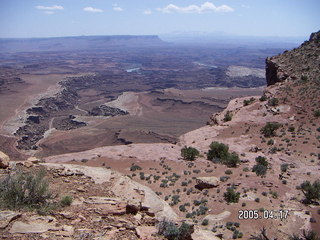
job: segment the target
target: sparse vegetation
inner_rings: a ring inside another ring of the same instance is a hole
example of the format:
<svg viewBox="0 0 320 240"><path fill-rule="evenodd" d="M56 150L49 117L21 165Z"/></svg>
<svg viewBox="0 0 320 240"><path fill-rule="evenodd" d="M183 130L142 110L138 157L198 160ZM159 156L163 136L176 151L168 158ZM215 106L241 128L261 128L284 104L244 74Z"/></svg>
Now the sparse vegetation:
<svg viewBox="0 0 320 240"><path fill-rule="evenodd" d="M204 219L201 224L204 226L207 226L209 223L208 219Z"/></svg>
<svg viewBox="0 0 320 240"><path fill-rule="evenodd" d="M227 111L224 116L223 122L224 120L224 122L231 121L232 120L232 116L233 116L231 112L229 111Z"/></svg>
<svg viewBox="0 0 320 240"><path fill-rule="evenodd" d="M281 172L287 172L289 165L290 164L283 163L285 164L281 164L280 168L281 170Z"/></svg>
<svg viewBox="0 0 320 240"><path fill-rule="evenodd" d="M280 128L281 124L280 124L276 122L269 122L260 130L261 132L264 136L265 137L270 137L275 136L275 134L276 130Z"/></svg>
<svg viewBox="0 0 320 240"><path fill-rule="evenodd" d="M134 164L132 164L130 168L130 171L134 171L141 170L143 169L139 166Z"/></svg>
<svg viewBox="0 0 320 240"><path fill-rule="evenodd" d="M224 199L229 203L236 203L238 202L240 197L240 193L235 191L233 187L229 187L231 188L227 188L227 192L224 193Z"/></svg>
<svg viewBox="0 0 320 240"><path fill-rule="evenodd" d="M0 181L0 206L12 209L24 208L35 209L45 205L50 198L51 198L51 194L47 180L45 178L46 173L44 169L41 169L36 172L24 172L20 170L6 177Z"/></svg>
<svg viewBox="0 0 320 240"><path fill-rule="evenodd" d="M259 156L254 160L258 163L255 166L254 164L252 171L256 173L257 176L262 176L266 175L267 170L268 166L268 163L265 157Z"/></svg>
<svg viewBox="0 0 320 240"><path fill-rule="evenodd" d="M262 102L267 100L267 96L266 95L263 95L258 99Z"/></svg>
<svg viewBox="0 0 320 240"><path fill-rule="evenodd" d="M228 166L229 167L236 167L240 162L239 156L235 152L229 153L229 146L222 143L216 142L212 142L210 145L210 149L208 152L207 156L208 160L210 160L214 162L219 162Z"/></svg>
<svg viewBox="0 0 320 240"><path fill-rule="evenodd" d="M269 99L268 104L271 106L276 106L280 103L279 102L278 98L272 97L274 98Z"/></svg>
<svg viewBox="0 0 320 240"><path fill-rule="evenodd" d="M70 206L72 204L73 198L71 196L67 195L65 196L63 196L60 201L61 206L64 206L62 207L66 206Z"/></svg>
<svg viewBox="0 0 320 240"><path fill-rule="evenodd" d="M185 147L181 149L181 155L185 160L189 160L191 161L195 160L196 157L199 156L199 152L196 148L190 147L185 146Z"/></svg>
<svg viewBox="0 0 320 240"><path fill-rule="evenodd" d="M320 180L317 180L311 184L311 182L309 181L304 181L300 186L300 188L304 195L305 196L305 200L303 200L307 203L312 203L312 202L320 199Z"/></svg>
<svg viewBox="0 0 320 240"><path fill-rule="evenodd" d="M247 106L251 104L255 101L255 98L252 97L248 100L244 100L243 103L244 106Z"/></svg>
<svg viewBox="0 0 320 240"><path fill-rule="evenodd" d="M191 239L191 235L193 232L193 227L190 225L186 223L182 223L180 227L179 227L175 224L165 219L164 219L158 223L158 234L164 236L166 239L171 240L180 240Z"/></svg>

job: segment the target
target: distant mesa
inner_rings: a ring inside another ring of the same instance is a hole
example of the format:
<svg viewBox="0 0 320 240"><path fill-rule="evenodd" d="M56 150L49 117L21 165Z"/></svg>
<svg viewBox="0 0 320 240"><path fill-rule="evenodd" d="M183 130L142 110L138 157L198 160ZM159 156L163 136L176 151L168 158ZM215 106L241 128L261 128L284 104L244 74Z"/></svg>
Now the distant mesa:
<svg viewBox="0 0 320 240"><path fill-rule="evenodd" d="M45 38L24 38L0 39L0 52L22 52L45 51L64 51L87 50L95 50L112 48L119 47L138 47L142 45L145 47L148 46L159 46L167 44L167 43L161 40L158 36L154 35L116 35L112 36L83 36L67 37Z"/></svg>

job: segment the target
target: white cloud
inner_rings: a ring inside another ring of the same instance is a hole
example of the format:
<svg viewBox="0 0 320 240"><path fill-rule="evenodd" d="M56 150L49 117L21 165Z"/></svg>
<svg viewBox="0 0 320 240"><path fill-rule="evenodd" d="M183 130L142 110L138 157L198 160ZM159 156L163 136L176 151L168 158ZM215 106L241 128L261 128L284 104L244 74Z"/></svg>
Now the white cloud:
<svg viewBox="0 0 320 240"><path fill-rule="evenodd" d="M200 13L198 14L209 12L232 12L235 10L234 9L227 5L216 6L212 3L210 2L206 2L199 6L197 5L191 5L184 7L180 7L173 4L170 4L163 8L158 8L157 10L163 13L172 13L176 12L183 13Z"/></svg>
<svg viewBox="0 0 320 240"><path fill-rule="evenodd" d="M87 12L98 13L99 12L100 13L104 11L101 9L90 7L86 7L82 9Z"/></svg>
<svg viewBox="0 0 320 240"><path fill-rule="evenodd" d="M143 12L145 15L151 15L152 13L152 11L148 9Z"/></svg>
<svg viewBox="0 0 320 240"><path fill-rule="evenodd" d="M51 6L36 6L37 9L42 10L52 11L57 10L62 10L64 9L63 6L55 5Z"/></svg>
<svg viewBox="0 0 320 240"><path fill-rule="evenodd" d="M123 11L123 9L116 4L113 4L113 10L116 11Z"/></svg>

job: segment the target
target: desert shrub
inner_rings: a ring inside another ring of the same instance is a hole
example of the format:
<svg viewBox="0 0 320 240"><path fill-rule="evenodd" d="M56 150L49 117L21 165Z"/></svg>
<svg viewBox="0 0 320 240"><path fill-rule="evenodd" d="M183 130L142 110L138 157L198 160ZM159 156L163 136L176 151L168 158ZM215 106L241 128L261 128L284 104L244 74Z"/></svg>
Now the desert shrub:
<svg viewBox="0 0 320 240"><path fill-rule="evenodd" d="M132 164L130 168L130 171L134 171L141 170L143 169L139 166L134 164Z"/></svg>
<svg viewBox="0 0 320 240"><path fill-rule="evenodd" d="M172 198L172 204L174 205L178 204L179 201L180 203L180 196L178 195L173 195Z"/></svg>
<svg viewBox="0 0 320 240"><path fill-rule="evenodd" d="M231 178L228 176L221 176L220 179L221 182L225 182L229 179Z"/></svg>
<svg viewBox="0 0 320 240"><path fill-rule="evenodd" d="M259 156L255 158L255 160L258 164L268 167L268 163L265 157Z"/></svg>
<svg viewBox="0 0 320 240"><path fill-rule="evenodd" d="M295 131L295 127L291 126L288 128L289 133L290 132L294 132Z"/></svg>
<svg viewBox="0 0 320 240"><path fill-rule="evenodd" d="M186 210L186 209L185 205L181 205L180 204L179 209L181 212L185 212Z"/></svg>
<svg viewBox="0 0 320 240"><path fill-rule="evenodd" d="M65 196L63 196L60 201L61 206L64 206L62 207L66 206L70 206L73 200L73 198L71 196L67 195Z"/></svg>
<svg viewBox="0 0 320 240"><path fill-rule="evenodd" d="M301 238L299 235L294 234L290 236L289 235L289 240L320 240L320 239L317 235L316 232L313 231L309 231L303 230Z"/></svg>
<svg viewBox="0 0 320 240"><path fill-rule="evenodd" d="M198 216L201 215L205 215L207 213L208 209L208 207L201 205L200 204L198 211L197 209L196 213Z"/></svg>
<svg viewBox="0 0 320 240"><path fill-rule="evenodd" d="M43 216L50 215L54 214L56 211L60 206L59 204L55 203L54 203L47 202L43 204L39 206L38 205L37 212L38 214Z"/></svg>
<svg viewBox="0 0 320 240"><path fill-rule="evenodd" d="M195 159L199 154L199 152L196 148L190 147L185 146L185 147L181 149L181 156L186 160L191 160L191 161Z"/></svg>
<svg viewBox="0 0 320 240"><path fill-rule="evenodd" d="M269 139L271 140L268 140L267 145L273 145L274 144L274 140L273 139Z"/></svg>
<svg viewBox="0 0 320 240"><path fill-rule="evenodd" d="M225 174L230 175L232 174L232 171L228 169L225 171Z"/></svg>
<svg viewBox="0 0 320 240"><path fill-rule="evenodd" d="M257 158L256 156L255 162L256 160L257 164L253 166L252 171L256 173L257 176L263 176L265 175L267 171L268 163L265 157L259 156Z"/></svg>
<svg viewBox="0 0 320 240"><path fill-rule="evenodd" d="M316 117L320 117L320 110L315 110L314 113L315 118Z"/></svg>
<svg viewBox="0 0 320 240"><path fill-rule="evenodd" d="M244 106L247 106L251 104L255 101L255 98L252 97L248 100L244 100L243 103Z"/></svg>
<svg viewBox="0 0 320 240"><path fill-rule="evenodd" d="M308 77L305 75L301 75L300 79L302 80L300 81L307 82L308 81Z"/></svg>
<svg viewBox="0 0 320 240"><path fill-rule="evenodd" d="M233 116L231 112L229 111L227 111L224 116L223 122L224 120L224 122L231 121L232 120L232 116Z"/></svg>
<svg viewBox="0 0 320 240"><path fill-rule="evenodd" d="M225 158L229 150L229 146L222 143L220 143L215 141L210 144L210 150L208 152L207 156L208 160L219 159Z"/></svg>
<svg viewBox="0 0 320 240"><path fill-rule="evenodd" d="M320 199L320 180L317 180L311 184L311 182L309 181L304 181L300 186L300 188L304 195L305 196L305 200L303 200L307 203L312 203L312 202Z"/></svg>
<svg viewBox="0 0 320 240"><path fill-rule="evenodd" d="M222 159L222 163L228 166L229 167L236 167L240 162L239 155L234 152L230 153L228 153L225 159Z"/></svg>
<svg viewBox="0 0 320 240"><path fill-rule="evenodd" d="M280 124L276 122L268 122L263 128L262 127L260 131L264 136L265 137L270 137L275 136L275 133L278 128L280 128L281 124Z"/></svg>
<svg viewBox="0 0 320 240"><path fill-rule="evenodd" d="M258 165L254 165L253 168L253 172L255 172L257 176L262 176L266 175L267 169L268 168L262 165L256 164Z"/></svg>
<svg viewBox="0 0 320 240"><path fill-rule="evenodd" d="M234 188L230 187L231 188L227 188L227 190L224 194L224 199L229 203L236 203L238 202L240 197L240 193L235 191Z"/></svg>
<svg viewBox="0 0 320 240"><path fill-rule="evenodd" d="M191 234L193 233L193 229L192 226L186 223L182 223L180 227L177 226L172 222L165 219L164 219L160 221L158 225L158 234L164 236L166 239L171 240L178 240L191 239Z"/></svg>
<svg viewBox="0 0 320 240"><path fill-rule="evenodd" d="M280 167L281 171L282 172L287 172L289 165L290 164L285 163L283 165L282 163Z"/></svg>
<svg viewBox="0 0 320 240"><path fill-rule="evenodd" d="M204 219L201 224L204 226L207 226L209 223L208 219Z"/></svg>
<svg viewBox="0 0 320 240"><path fill-rule="evenodd" d="M271 106L276 106L280 103L279 102L278 98L271 98L270 100L269 98L268 104Z"/></svg>
<svg viewBox="0 0 320 240"><path fill-rule="evenodd" d="M25 208L23 207L35 208L39 207L47 202L47 200L51 198L51 194L49 190L49 186L47 181L45 178L46 173L44 169L41 169L36 172L24 172L20 170L0 180L0 205L5 207L14 209L17 208Z"/></svg>
<svg viewBox="0 0 320 240"><path fill-rule="evenodd" d="M209 160L216 161L226 165L229 167L236 167L239 162L240 164L240 160L239 157L235 152L229 153L229 146L222 143L216 142L212 142L210 145L210 149L207 154L208 161Z"/></svg>
<svg viewBox="0 0 320 240"><path fill-rule="evenodd" d="M266 95L262 95L259 100L262 102L267 100L267 96Z"/></svg>

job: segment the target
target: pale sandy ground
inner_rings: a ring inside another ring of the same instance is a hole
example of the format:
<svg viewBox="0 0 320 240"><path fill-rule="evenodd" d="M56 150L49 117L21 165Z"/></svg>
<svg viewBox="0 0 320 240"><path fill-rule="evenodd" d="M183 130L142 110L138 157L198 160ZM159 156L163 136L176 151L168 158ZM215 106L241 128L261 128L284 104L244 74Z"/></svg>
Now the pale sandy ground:
<svg viewBox="0 0 320 240"><path fill-rule="evenodd" d="M116 100L109 102L105 103L106 106L108 106L121 109L129 112L130 114L136 116L134 115L140 116L144 113L142 113L142 108L139 103L138 98L139 100L139 94L141 94L142 93L128 92L123 92Z"/></svg>
<svg viewBox="0 0 320 240"><path fill-rule="evenodd" d="M265 76L265 69L255 68L251 68L240 66L234 66L234 65L228 67L227 72L226 74L231 77L240 77L251 76L249 75L255 76L260 78L264 78Z"/></svg>

